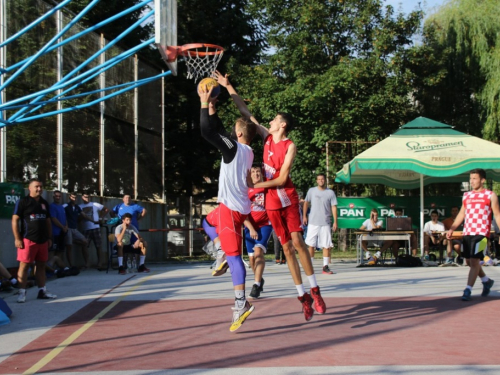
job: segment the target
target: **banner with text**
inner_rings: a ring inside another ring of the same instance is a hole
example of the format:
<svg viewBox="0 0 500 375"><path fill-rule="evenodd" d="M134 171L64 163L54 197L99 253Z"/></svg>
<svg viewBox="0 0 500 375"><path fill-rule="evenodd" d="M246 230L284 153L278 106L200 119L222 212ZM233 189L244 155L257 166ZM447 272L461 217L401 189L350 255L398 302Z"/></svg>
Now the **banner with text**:
<svg viewBox="0 0 500 375"><path fill-rule="evenodd" d="M25 195L24 188L22 184L18 183L0 183L0 197L1 201L0 206L0 218L7 218L11 220L14 209L16 203L19 199Z"/></svg>
<svg viewBox="0 0 500 375"><path fill-rule="evenodd" d="M420 208L420 197L399 197L351 198L337 197L338 226L340 228L355 229L360 228L365 220L370 218L370 212L373 208L377 209L379 216L379 220L383 220L384 229L386 225L385 219L394 215L394 210L400 207L403 211L403 215L412 218L412 224L415 230L419 228ZM430 212L434 210L438 212L440 221L450 217L451 207L456 206L461 207L462 203L462 197L426 197L424 203L424 222L430 221Z"/></svg>

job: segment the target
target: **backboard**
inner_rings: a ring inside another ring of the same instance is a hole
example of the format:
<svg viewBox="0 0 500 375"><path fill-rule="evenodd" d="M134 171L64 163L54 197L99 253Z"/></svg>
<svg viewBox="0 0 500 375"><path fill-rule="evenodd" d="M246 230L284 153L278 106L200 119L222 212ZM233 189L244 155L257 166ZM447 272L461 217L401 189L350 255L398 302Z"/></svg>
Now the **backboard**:
<svg viewBox="0 0 500 375"><path fill-rule="evenodd" d="M172 46L177 46L177 0L154 0L155 8L155 42L163 58L174 76L177 75L177 64L176 55L174 59L167 57L167 47Z"/></svg>

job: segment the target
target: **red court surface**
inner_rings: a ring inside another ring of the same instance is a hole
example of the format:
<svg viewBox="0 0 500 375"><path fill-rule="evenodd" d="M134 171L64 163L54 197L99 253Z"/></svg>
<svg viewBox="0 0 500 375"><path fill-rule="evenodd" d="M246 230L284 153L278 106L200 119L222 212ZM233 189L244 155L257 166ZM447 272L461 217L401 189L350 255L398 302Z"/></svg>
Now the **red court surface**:
<svg viewBox="0 0 500 375"><path fill-rule="evenodd" d="M488 317L494 317L500 309L500 298L476 298L470 302L462 302L459 297L430 298L415 297L411 298L326 298L328 309L326 315L315 315L311 322L304 321L299 302L295 299L265 298L255 301L256 310L236 333L229 333L232 300L220 300L122 301L43 367L40 372L75 372L248 367L320 366L399 365L499 365L500 360L497 356L481 354L488 344L499 341L500 326L488 323ZM111 302L94 301L2 362L0 374L21 373L27 370L104 309ZM474 355L464 355L467 346Z"/></svg>

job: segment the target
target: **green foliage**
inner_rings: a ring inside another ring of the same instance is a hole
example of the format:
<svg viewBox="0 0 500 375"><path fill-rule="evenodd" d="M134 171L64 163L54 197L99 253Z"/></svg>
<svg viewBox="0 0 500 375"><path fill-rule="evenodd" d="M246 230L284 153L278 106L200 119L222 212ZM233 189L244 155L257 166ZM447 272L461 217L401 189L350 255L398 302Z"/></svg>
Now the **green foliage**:
<svg viewBox="0 0 500 375"><path fill-rule="evenodd" d="M299 148L292 174L293 179L299 190L304 191L314 183L316 173L326 169L325 148L327 141L371 141L383 138L414 117L414 112L407 95L411 90L411 73L407 68L408 48L412 43L412 37L417 30L422 16L422 12L414 12L405 17L401 14L395 15L392 7L383 8L381 1L331 1L313 0L306 2L293 2L281 0L254 0L252 4L252 14L266 30L266 37L272 48L269 54L262 57L264 63L258 66L229 66L230 72L235 74L239 91L244 98L250 98L251 111L264 123L273 118L277 110L293 114L298 126L290 135ZM342 164L348 161L347 157L330 159L330 174L341 168Z"/></svg>
<svg viewBox="0 0 500 375"><path fill-rule="evenodd" d="M457 125L458 129L476 135L482 134L489 140L500 140L500 26L500 6L497 0L453 0L448 2L426 21L423 46L416 49L417 75L424 78L416 81L424 112L435 112L435 120L443 120L450 124Z"/></svg>

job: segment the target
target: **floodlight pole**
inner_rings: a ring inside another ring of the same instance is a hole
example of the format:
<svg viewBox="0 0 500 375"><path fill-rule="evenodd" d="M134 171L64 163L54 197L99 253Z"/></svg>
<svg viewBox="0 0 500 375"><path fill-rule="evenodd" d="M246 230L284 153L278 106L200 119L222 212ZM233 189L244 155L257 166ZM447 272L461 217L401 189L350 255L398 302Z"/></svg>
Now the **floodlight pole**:
<svg viewBox="0 0 500 375"><path fill-rule="evenodd" d="M162 176L162 203L166 203L165 177L165 78L164 75L161 79L161 111L162 133L162 141L161 145L162 155L161 153L162 160L161 164ZM162 74L165 72L162 70Z"/></svg>

